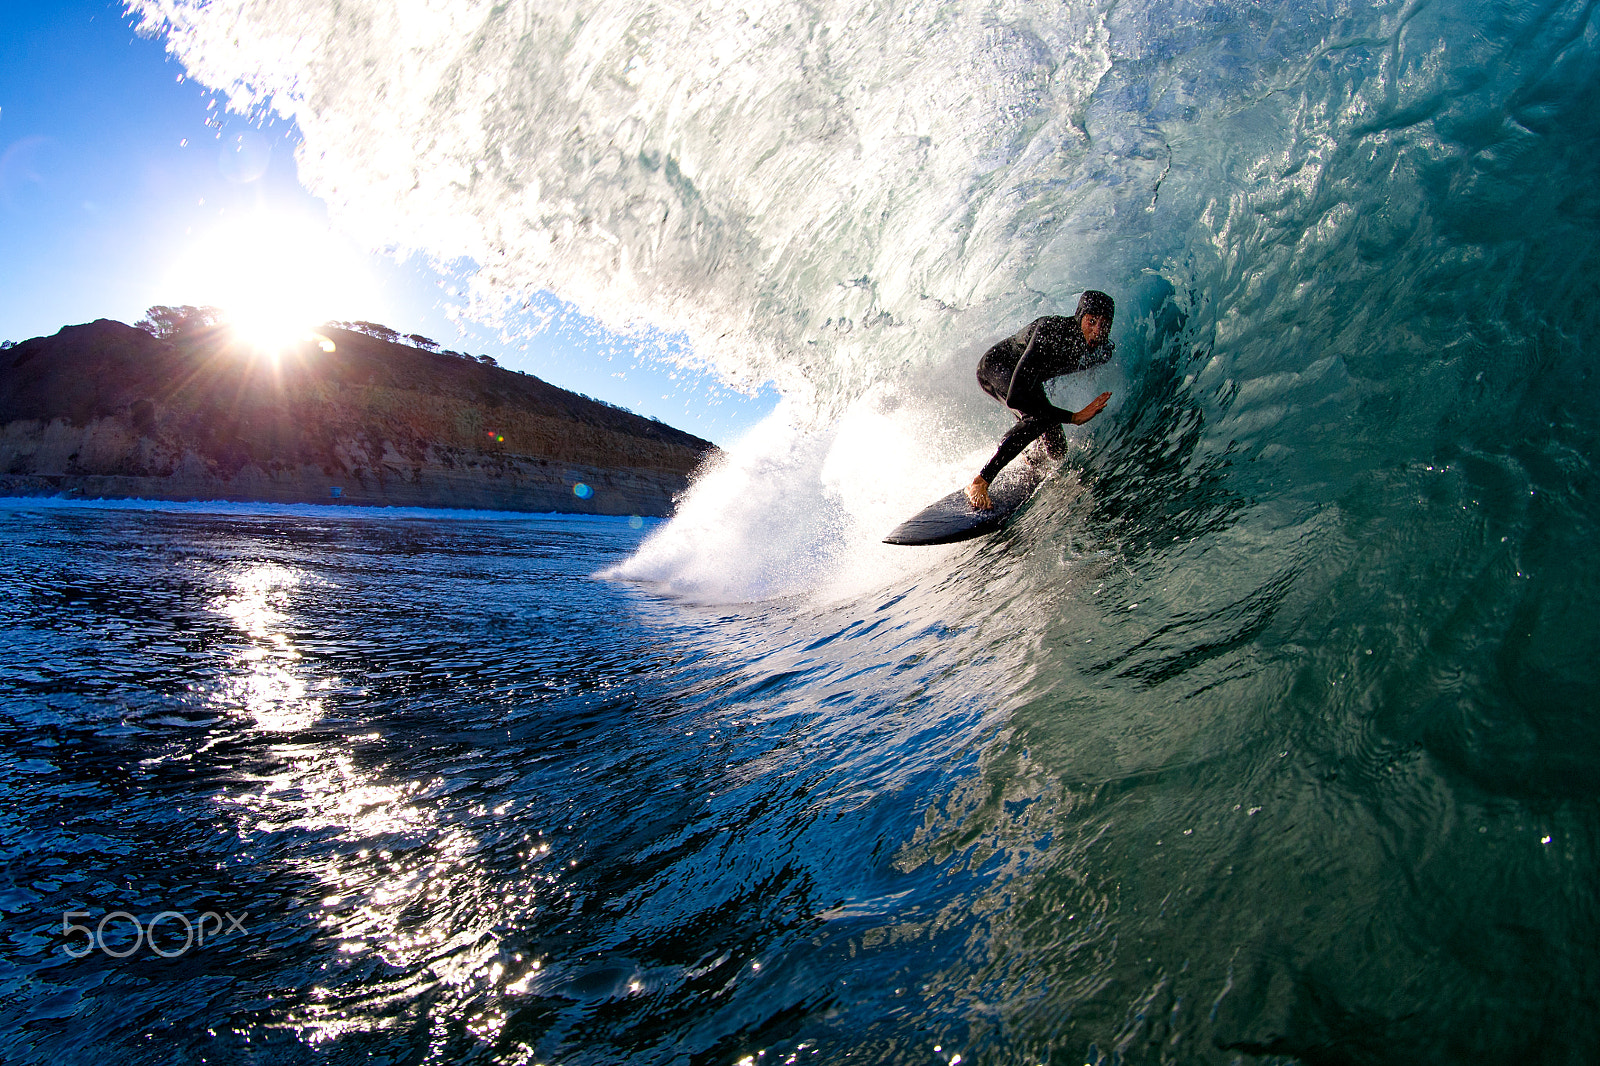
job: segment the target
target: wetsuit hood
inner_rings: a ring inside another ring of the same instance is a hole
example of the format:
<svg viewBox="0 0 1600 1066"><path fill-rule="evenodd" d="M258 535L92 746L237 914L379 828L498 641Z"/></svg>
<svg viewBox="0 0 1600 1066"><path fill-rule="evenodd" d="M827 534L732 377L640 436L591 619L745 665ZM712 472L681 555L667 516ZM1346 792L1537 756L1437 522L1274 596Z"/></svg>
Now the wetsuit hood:
<svg viewBox="0 0 1600 1066"><path fill-rule="evenodd" d="M1109 322L1114 319L1114 300L1107 294L1097 290L1085 290L1078 301L1076 315L1090 314L1104 316Z"/></svg>

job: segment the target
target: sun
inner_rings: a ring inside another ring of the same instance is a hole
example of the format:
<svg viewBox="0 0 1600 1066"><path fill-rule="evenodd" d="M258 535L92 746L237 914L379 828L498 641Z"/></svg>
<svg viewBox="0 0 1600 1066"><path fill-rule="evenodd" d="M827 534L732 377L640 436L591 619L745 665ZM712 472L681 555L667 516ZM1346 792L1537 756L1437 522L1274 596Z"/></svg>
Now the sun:
<svg viewBox="0 0 1600 1066"><path fill-rule="evenodd" d="M218 307L241 340L265 351L279 351L307 338L314 327L329 320L379 317L377 288L364 256L324 227L292 214L263 212L224 223L203 235L183 252L166 281L166 301Z"/></svg>

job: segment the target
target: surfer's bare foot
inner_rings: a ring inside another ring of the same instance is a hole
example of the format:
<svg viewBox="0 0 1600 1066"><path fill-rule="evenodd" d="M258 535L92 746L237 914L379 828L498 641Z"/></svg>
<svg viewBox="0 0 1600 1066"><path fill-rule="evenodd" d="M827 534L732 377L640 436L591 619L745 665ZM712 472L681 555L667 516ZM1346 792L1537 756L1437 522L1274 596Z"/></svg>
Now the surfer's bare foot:
<svg viewBox="0 0 1600 1066"><path fill-rule="evenodd" d="M974 479L965 490L969 502L974 509L982 511L992 510L993 505L988 492L989 483L983 477L979 476Z"/></svg>

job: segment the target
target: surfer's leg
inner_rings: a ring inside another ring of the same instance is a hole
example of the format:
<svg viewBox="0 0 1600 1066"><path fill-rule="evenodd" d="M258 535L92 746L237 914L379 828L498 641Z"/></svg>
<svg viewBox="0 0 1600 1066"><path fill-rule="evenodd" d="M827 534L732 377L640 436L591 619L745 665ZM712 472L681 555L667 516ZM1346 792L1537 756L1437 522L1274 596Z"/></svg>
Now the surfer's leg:
<svg viewBox="0 0 1600 1066"><path fill-rule="evenodd" d="M1064 434L1059 423L1055 423L1025 450L1022 457L1025 462L1042 473L1054 468L1066 455L1066 443Z"/></svg>
<svg viewBox="0 0 1600 1066"><path fill-rule="evenodd" d="M976 369L976 377L981 389L993 398L1003 404L1008 404L1008 394L1011 388L1011 378L1021 352L1012 350L1012 340L1006 340L993 346L979 359Z"/></svg>
<svg viewBox="0 0 1600 1066"><path fill-rule="evenodd" d="M1040 438L1042 450L1049 459L1058 462L1067 456L1067 443L1061 424L1055 422Z"/></svg>
<svg viewBox="0 0 1600 1066"><path fill-rule="evenodd" d="M1004 381L996 380L994 375L984 373L987 368L985 364L980 363L976 376L981 389L987 394L1002 404L1006 404L1006 395L1005 390L1008 384Z"/></svg>
<svg viewBox="0 0 1600 1066"><path fill-rule="evenodd" d="M1032 416L1020 416L1018 421L1002 439L996 452L979 475L992 484L998 472L1055 423L1048 420Z"/></svg>

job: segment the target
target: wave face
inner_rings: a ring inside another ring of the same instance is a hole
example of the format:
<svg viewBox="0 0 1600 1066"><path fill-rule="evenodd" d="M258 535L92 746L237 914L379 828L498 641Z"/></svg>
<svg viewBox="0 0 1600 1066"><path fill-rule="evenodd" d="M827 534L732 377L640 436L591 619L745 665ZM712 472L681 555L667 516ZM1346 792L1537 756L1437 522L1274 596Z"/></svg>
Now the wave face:
<svg viewBox="0 0 1600 1066"><path fill-rule="evenodd" d="M1463 1061L1539 1048L1543 1061L1586 1061L1598 1050L1581 1019L1598 1000L1594 867L1600 754L1596 451L1600 401L1592 369L1600 208L1600 88L1592 8L1574 3L722 4L136 2L193 73L247 106L275 106L300 122L304 180L368 240L475 258L483 307L547 286L607 321L683 329L731 380L775 379L790 398L617 573L704 601L800 595L844 630L914 589L925 642L957 641L951 661L1007 664L969 696L996 725L960 785L928 786L926 831L896 861L1006 877L1008 889L959 919L961 964L938 986L981 1060L1060 1048L1123 1061L1223 1061L1240 1052L1313 1061ZM1067 311L1086 286L1118 297L1116 407L1083 431L1067 468L1008 532L978 546L918 555L875 546L883 530L975 471L1007 421L970 381L976 353L1039 313ZM868 1059L895 1061L895 1037L880 1030Z"/></svg>

